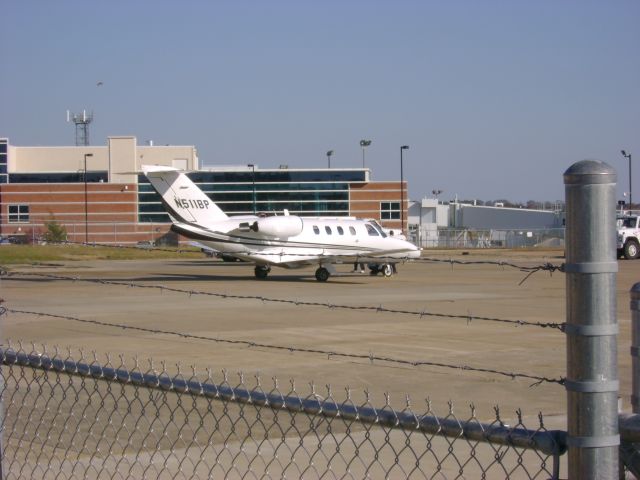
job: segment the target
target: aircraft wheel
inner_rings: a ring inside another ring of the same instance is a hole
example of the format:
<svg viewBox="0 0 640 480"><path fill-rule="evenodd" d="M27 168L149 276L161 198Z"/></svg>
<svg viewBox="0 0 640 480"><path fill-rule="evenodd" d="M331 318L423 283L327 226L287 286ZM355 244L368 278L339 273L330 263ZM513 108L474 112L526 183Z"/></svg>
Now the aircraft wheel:
<svg viewBox="0 0 640 480"><path fill-rule="evenodd" d="M330 273L327 269L323 267L319 267L316 271L315 274L316 280L320 282L326 282L329 278L330 277Z"/></svg>
<svg viewBox="0 0 640 480"><path fill-rule="evenodd" d="M393 268L391 264L384 264L381 270L384 276L387 277L391 277L393 273Z"/></svg>
<svg viewBox="0 0 640 480"><path fill-rule="evenodd" d="M256 266L254 270L255 277L259 279L263 279L267 278L268 274L270 271L270 267L266 266Z"/></svg>

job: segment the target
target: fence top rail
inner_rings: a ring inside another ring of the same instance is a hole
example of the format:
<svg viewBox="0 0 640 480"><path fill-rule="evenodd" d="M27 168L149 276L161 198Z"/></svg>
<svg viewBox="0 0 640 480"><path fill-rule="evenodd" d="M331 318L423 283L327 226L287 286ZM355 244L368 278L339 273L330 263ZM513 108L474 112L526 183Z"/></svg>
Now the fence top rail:
<svg viewBox="0 0 640 480"><path fill-rule="evenodd" d="M283 410L345 420L434 435L500 444L520 448L536 450L547 455L561 455L566 451L565 432L545 429L540 415L540 426L536 431L524 428L520 411L518 424L514 427L507 426L500 419L499 411L496 407L496 420L491 423L482 423L475 416L475 408L471 407L472 415L469 420L461 421L454 416L451 402L447 417L438 417L431 411L429 401L427 412L420 414L413 413L408 396L406 408L400 412L391 408L387 395L385 406L376 409L370 402L368 394L365 405L357 406L348 392L346 401L339 402L334 399L330 386L326 397L319 395L312 384L310 394L302 398L295 390L295 386L292 382L290 393L284 394L279 390L278 381L274 378L274 388L268 392L263 390L258 377L258 386L250 390L244 386L244 377L240 373L240 386L233 387L229 382L225 371L223 383L213 383L209 369L207 381L203 382L196 378L195 370L190 378L185 378L182 373L172 376L166 371L164 363L162 372L155 371L152 363L150 372L143 372L139 369L137 360L133 370L126 369L120 356L121 365L117 367L111 366L109 357L106 365L100 364L94 352L94 360L89 363L72 359L71 352L63 359L56 350L54 356L37 352L28 353L20 347L16 351L11 345L0 347L0 358L3 365L25 367L41 370L140 387L209 398L215 400L266 407L275 410Z"/></svg>

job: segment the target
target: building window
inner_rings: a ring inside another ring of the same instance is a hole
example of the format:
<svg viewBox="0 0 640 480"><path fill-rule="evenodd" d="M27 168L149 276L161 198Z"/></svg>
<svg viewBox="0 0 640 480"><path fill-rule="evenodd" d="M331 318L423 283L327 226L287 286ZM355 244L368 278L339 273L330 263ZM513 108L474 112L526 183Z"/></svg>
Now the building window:
<svg viewBox="0 0 640 480"><path fill-rule="evenodd" d="M9 223L25 223L29 222L29 205L9 205Z"/></svg>
<svg viewBox="0 0 640 480"><path fill-rule="evenodd" d="M400 202L380 202L380 218L383 220L391 220L400 219Z"/></svg>

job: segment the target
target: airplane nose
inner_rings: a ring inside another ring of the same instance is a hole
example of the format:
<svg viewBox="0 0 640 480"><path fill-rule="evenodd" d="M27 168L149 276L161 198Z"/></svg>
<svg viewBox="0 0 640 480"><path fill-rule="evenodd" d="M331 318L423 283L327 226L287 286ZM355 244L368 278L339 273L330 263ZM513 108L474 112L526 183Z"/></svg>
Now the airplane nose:
<svg viewBox="0 0 640 480"><path fill-rule="evenodd" d="M406 241L403 241L404 245L406 246L408 251L407 254L407 258L412 259L420 258L421 254L421 249L416 246L413 244L405 240Z"/></svg>

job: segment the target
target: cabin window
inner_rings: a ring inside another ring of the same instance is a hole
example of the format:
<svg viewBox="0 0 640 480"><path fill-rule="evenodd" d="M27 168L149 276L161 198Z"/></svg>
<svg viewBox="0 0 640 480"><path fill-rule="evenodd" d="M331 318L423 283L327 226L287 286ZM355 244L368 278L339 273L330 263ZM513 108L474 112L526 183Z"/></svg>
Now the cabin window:
<svg viewBox="0 0 640 480"><path fill-rule="evenodd" d="M325 226L325 230L328 235L331 235L332 233L331 227L329 226Z"/></svg>
<svg viewBox="0 0 640 480"><path fill-rule="evenodd" d="M391 220L400 219L400 202L380 202L380 216L381 220Z"/></svg>
<svg viewBox="0 0 640 480"><path fill-rule="evenodd" d="M8 218L9 223L25 223L29 222L29 205L21 204L23 205L9 205L8 210L9 215Z"/></svg>
<svg viewBox="0 0 640 480"><path fill-rule="evenodd" d="M371 225L369 224L365 224L367 231L370 236L379 236L379 234L377 230Z"/></svg>
<svg viewBox="0 0 640 480"><path fill-rule="evenodd" d="M349 231L351 235L356 235L356 231L354 227L353 226L349 226Z"/></svg>
<svg viewBox="0 0 640 480"><path fill-rule="evenodd" d="M319 227L315 225L313 226L313 230L315 234L319 234L320 232Z"/></svg>
<svg viewBox="0 0 640 480"><path fill-rule="evenodd" d="M337 229L339 235L344 235L344 231L342 227L340 226L338 226Z"/></svg>

